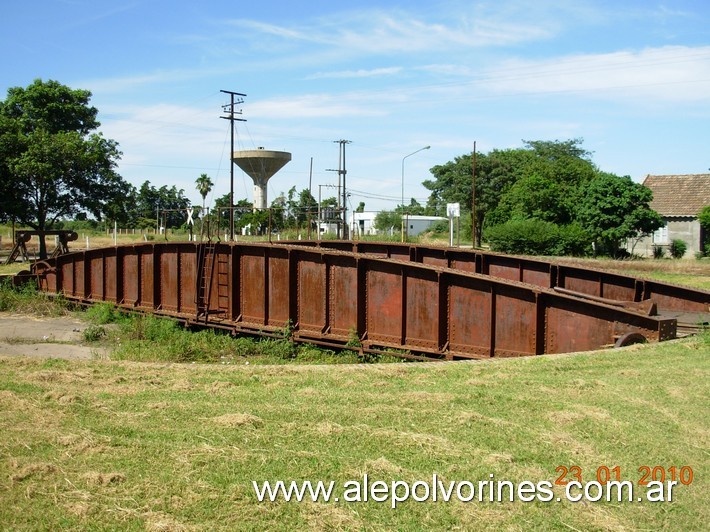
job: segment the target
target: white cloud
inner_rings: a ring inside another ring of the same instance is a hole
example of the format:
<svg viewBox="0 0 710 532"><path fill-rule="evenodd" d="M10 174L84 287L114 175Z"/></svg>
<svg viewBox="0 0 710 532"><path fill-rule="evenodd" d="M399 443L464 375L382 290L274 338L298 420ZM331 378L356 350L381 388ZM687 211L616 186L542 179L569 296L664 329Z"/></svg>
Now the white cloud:
<svg viewBox="0 0 710 532"><path fill-rule="evenodd" d="M388 76L399 74L403 71L403 67L385 67L387 68L365 69L330 72L321 72L305 77L309 80L318 79L336 79L359 78L366 78Z"/></svg>
<svg viewBox="0 0 710 532"><path fill-rule="evenodd" d="M202 78L209 75L220 73L217 68L206 68L204 69L193 69L159 70L146 74L121 76L108 78L79 80L75 85L85 87L95 93L123 93L149 85L157 85L169 83L182 82Z"/></svg>
<svg viewBox="0 0 710 532"><path fill-rule="evenodd" d="M245 19L234 19L227 21L227 25L241 29L252 30L253 32L289 40L297 40L317 42L327 42L320 38L317 34L306 31L297 30L258 21Z"/></svg>
<svg viewBox="0 0 710 532"><path fill-rule="evenodd" d="M231 20L227 24L258 35L249 37L261 46L264 38L276 38L280 41L300 41L320 44L339 49L344 54L365 54L380 55L395 53L417 53L488 46L500 46L547 38L551 35L544 25L528 22L521 16L519 21L502 20L486 15L457 16L450 21L430 22L404 11L367 10L340 13L332 17L323 17L298 27L279 26L248 20Z"/></svg>
<svg viewBox="0 0 710 532"><path fill-rule="evenodd" d="M602 54L588 54L537 60L516 59L505 61L498 67L489 70L480 78L470 82L494 94L540 94L583 93L587 96L606 99L628 99L681 101L690 102L710 99L710 47L699 47L669 46L638 51L624 51Z"/></svg>
<svg viewBox="0 0 710 532"><path fill-rule="evenodd" d="M348 116L380 116L386 113L382 110L375 109L372 105L368 94L355 93L343 94L327 94L309 94L297 96L290 98L274 98L253 102L249 106L249 115L257 120L274 118L283 119L306 118L340 118Z"/></svg>

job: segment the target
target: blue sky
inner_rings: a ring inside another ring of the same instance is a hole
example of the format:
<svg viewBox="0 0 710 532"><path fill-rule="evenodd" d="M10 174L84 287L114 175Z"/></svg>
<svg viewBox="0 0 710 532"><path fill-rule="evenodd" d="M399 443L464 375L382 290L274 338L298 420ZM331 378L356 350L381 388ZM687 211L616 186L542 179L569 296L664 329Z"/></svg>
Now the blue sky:
<svg viewBox="0 0 710 532"><path fill-rule="evenodd" d="M430 177L429 168L471 151L474 140L479 151L521 147L524 140L562 140L581 137L600 169L640 180L647 174L706 173L710 167L710 3L706 0L589 0L406 1L289 2L69 0L18 2L3 1L0 65L0 93L4 99L8 87L29 85L35 78L54 79L72 87L91 90L104 135L119 142L123 155L118 172L132 184L178 185L199 205L194 180L204 171L215 181L214 198L229 191L229 122L220 118L222 105L229 101L220 88L248 94L240 107L247 122L236 125L236 149L264 148L292 152L292 161L269 181L269 200L293 186L307 188L313 157L313 194L318 198L318 185L337 184L338 148L334 141L346 138L347 177L353 206L364 200L368 209L392 209L400 202L403 158L428 144L432 147L405 159L405 197L424 201L429 193L420 183ZM235 168L235 197L252 199L251 179Z"/></svg>

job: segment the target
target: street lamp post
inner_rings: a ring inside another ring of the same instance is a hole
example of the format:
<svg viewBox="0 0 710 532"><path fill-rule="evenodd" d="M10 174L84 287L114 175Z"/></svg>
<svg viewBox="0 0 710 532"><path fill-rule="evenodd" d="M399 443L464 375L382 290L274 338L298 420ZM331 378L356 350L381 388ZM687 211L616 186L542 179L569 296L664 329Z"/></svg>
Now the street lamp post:
<svg viewBox="0 0 710 532"><path fill-rule="evenodd" d="M404 187L405 167L404 163L407 158L421 151L425 150L430 149L430 146L425 146L405 156L402 160L401 183L401 201L403 211L404 209ZM401 234L401 242L405 242L405 227L404 212L402 213Z"/></svg>

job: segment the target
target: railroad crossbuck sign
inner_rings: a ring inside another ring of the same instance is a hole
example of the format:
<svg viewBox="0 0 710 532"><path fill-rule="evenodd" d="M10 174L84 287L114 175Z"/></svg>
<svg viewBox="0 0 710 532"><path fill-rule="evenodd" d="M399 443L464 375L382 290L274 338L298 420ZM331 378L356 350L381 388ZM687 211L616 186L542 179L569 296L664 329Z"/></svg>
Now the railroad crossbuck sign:
<svg viewBox="0 0 710 532"><path fill-rule="evenodd" d="M189 225L194 225L193 215L194 213L194 208L187 208L186 210L187 218L187 222L185 222Z"/></svg>

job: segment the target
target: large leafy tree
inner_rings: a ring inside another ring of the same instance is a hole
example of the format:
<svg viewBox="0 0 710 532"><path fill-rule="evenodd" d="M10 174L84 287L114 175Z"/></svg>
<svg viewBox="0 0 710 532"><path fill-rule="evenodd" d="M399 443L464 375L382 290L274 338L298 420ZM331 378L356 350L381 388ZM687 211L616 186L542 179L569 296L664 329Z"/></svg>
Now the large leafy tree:
<svg viewBox="0 0 710 532"><path fill-rule="evenodd" d="M476 190L476 203L475 207L477 232L475 236L476 244L480 246L482 229L486 223L486 218L497 206L502 197L518 179L524 176L534 156L530 150L520 149L511 149L507 150L494 150L488 153L477 154L475 182ZM431 191L428 204L434 215L446 215L446 203L459 203L464 211L471 212L473 183L472 164L472 155L465 154L443 165L435 166L430 170L435 179L426 181L422 184Z"/></svg>
<svg viewBox="0 0 710 532"><path fill-rule="evenodd" d="M98 110L89 104L91 93L85 90L75 90L54 81L37 80L26 88L18 87L10 88L4 101L0 102L0 190L3 199L0 205L0 217L14 219L22 224L42 231L50 229L57 220L89 211L99 220L104 216L121 212L121 199L129 187L114 170L121 154L115 141L105 138L96 131L100 124L97 119ZM40 257L46 257L45 239L40 239Z"/></svg>
<svg viewBox="0 0 710 532"><path fill-rule="evenodd" d="M191 205L190 200L184 196L184 189L179 189L175 186L169 187L165 185L159 188L152 185L146 180L135 194L133 216L136 225L142 228L155 227L157 215L160 214L160 223L164 222L167 228L179 227L186 223L187 217L186 211Z"/></svg>
<svg viewBox="0 0 710 532"><path fill-rule="evenodd" d="M583 149L581 139L573 139L565 141L524 141L524 148L493 150L488 153L477 154L475 184L476 244L480 246L483 227L504 223L513 218L532 218L560 223L568 222L579 195L581 186L593 178L596 172L590 153ZM434 179L423 183L431 192L429 204L439 215L444 213L445 203L459 202L463 210L471 212L472 196L472 156L467 154L431 169Z"/></svg>
<svg viewBox="0 0 710 532"><path fill-rule="evenodd" d="M310 219L312 228L313 228L317 217L318 205L317 201L312 195L308 189L304 188L298 193L297 200L295 202L290 199L292 212L295 218L296 226L299 230L303 227L307 227ZM289 192L290 198L291 198L290 190Z"/></svg>
<svg viewBox="0 0 710 532"><path fill-rule="evenodd" d="M532 174L518 180L502 198L492 216L504 223L510 220L534 219L559 224L568 224L571 218L571 206L565 201L561 186L553 179L536 174Z"/></svg>
<svg viewBox="0 0 710 532"><path fill-rule="evenodd" d="M653 197L652 191L640 184L633 182L629 176L621 177L610 173L600 172L596 177L583 187L577 213L577 219L598 245L596 250L616 256L620 255L622 243L626 240L650 233L663 226L663 221L659 214L650 208L649 204Z"/></svg>

